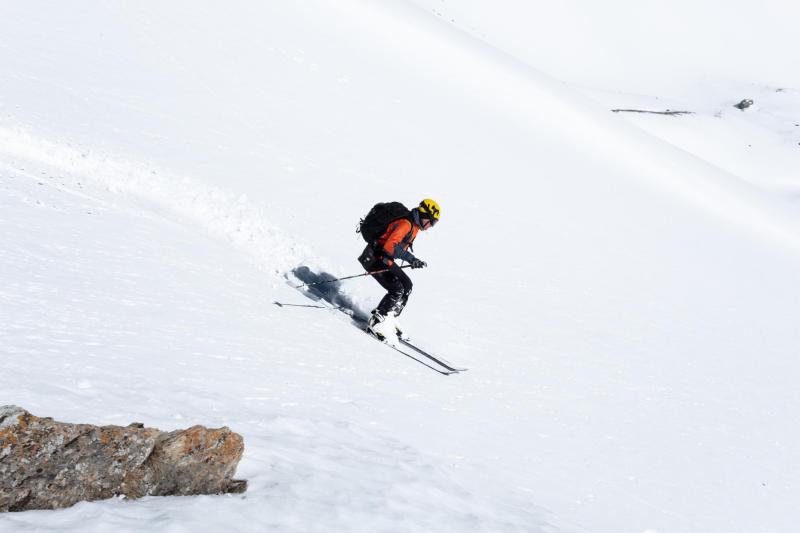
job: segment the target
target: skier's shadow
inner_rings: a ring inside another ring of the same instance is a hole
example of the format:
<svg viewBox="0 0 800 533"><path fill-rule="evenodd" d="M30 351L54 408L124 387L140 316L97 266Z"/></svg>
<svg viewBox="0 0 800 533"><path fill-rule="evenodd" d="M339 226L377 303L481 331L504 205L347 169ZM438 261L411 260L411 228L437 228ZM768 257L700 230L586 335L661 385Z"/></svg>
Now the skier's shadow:
<svg viewBox="0 0 800 533"><path fill-rule="evenodd" d="M318 301L321 299L335 307L339 308L355 319L362 322L367 322L369 315L359 308L351 298L342 292L341 287L341 282L336 280L336 277L326 272L315 273L308 266L299 266L292 271L295 277L308 286L302 288L301 290L304 295L314 301Z"/></svg>

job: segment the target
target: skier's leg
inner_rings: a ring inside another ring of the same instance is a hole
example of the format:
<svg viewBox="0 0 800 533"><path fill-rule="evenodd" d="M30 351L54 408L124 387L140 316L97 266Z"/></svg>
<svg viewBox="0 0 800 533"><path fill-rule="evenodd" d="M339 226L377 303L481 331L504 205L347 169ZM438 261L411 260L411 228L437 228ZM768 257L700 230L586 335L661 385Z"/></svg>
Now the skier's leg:
<svg viewBox="0 0 800 533"><path fill-rule="evenodd" d="M377 309L381 315L386 316L395 309L404 297L405 293L404 285L401 279L394 270L397 270L404 274L400 269L393 269L388 271L373 275L380 285L387 290L387 293L380 302Z"/></svg>
<svg viewBox="0 0 800 533"><path fill-rule="evenodd" d="M413 287L413 284L409 276L401 269L397 267L395 274L402 287L402 294L395 305L393 311L396 317L400 315L407 303Z"/></svg>
<svg viewBox="0 0 800 533"><path fill-rule="evenodd" d="M403 288L402 284L391 271L373 274L373 276L379 284L387 290L387 293L380 302L377 308L373 312L367 324L367 330L381 340L385 340L389 336L390 324L386 319L402 297L403 292Z"/></svg>

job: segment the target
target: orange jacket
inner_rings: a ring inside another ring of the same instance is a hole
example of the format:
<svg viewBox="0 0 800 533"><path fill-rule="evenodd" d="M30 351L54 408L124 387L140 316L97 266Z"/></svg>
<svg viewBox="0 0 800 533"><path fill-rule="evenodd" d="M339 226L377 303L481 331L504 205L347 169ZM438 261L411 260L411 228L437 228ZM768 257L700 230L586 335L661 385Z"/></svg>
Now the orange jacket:
<svg viewBox="0 0 800 533"><path fill-rule="evenodd" d="M385 233L377 241L378 249L384 257L384 263L390 266L398 259L410 262L417 258L408 250L414 240L419 230L418 226L407 219L401 218L390 223Z"/></svg>

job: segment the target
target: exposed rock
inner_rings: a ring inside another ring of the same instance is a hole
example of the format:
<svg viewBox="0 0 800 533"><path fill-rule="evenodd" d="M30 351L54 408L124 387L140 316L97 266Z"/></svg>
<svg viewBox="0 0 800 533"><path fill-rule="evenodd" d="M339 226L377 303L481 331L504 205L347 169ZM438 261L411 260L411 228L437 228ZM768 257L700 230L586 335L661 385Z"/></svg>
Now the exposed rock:
<svg viewBox="0 0 800 533"><path fill-rule="evenodd" d="M245 492L247 481L231 479L244 450L242 437L227 428L210 429L200 426L166 433L135 422L127 427L60 423L48 418L39 418L16 406L1 406L0 411L0 512L68 507L80 501L104 499L119 495L134 498L150 495L188 495Z"/></svg>
<svg viewBox="0 0 800 533"><path fill-rule="evenodd" d="M675 116L686 115L695 114L691 111L687 111L673 110L668 109L664 111L647 110L637 109L612 109L611 111L615 113L619 113L623 112L628 113L642 113Z"/></svg>

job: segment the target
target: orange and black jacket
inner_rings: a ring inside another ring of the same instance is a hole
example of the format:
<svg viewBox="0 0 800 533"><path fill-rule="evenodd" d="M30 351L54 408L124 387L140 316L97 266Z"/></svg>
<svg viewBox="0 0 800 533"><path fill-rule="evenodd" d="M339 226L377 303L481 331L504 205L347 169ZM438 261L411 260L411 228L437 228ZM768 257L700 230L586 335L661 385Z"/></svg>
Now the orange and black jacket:
<svg viewBox="0 0 800 533"><path fill-rule="evenodd" d="M384 263L389 266L393 265L395 260L402 260L408 262L412 262L416 258L409 250L419 230L418 226L405 217L391 222L382 236L378 239L375 247L377 252L382 258Z"/></svg>

